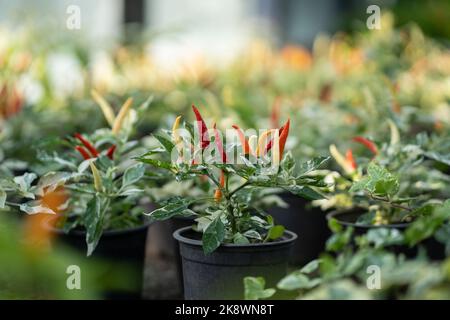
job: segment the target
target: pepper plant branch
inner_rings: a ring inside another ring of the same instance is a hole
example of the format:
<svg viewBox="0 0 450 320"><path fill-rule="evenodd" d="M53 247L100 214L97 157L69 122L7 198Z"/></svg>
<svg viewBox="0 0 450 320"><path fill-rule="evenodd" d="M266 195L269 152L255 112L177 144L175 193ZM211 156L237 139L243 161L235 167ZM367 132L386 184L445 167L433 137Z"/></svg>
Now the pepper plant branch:
<svg viewBox="0 0 450 320"><path fill-rule="evenodd" d="M228 198L229 197L229 193L220 183L211 173L207 171L206 174L208 176L224 195L224 196Z"/></svg>
<svg viewBox="0 0 450 320"><path fill-rule="evenodd" d="M381 197L376 196L370 193L369 192L369 197L374 200L384 202L388 204L392 207L404 210L412 213L413 209L409 208L410 207L405 206L395 203L391 202L389 199Z"/></svg>
<svg viewBox="0 0 450 320"><path fill-rule="evenodd" d="M244 183L243 184L232 191L230 192L230 196L234 195L235 193L249 185L251 184L247 181Z"/></svg>

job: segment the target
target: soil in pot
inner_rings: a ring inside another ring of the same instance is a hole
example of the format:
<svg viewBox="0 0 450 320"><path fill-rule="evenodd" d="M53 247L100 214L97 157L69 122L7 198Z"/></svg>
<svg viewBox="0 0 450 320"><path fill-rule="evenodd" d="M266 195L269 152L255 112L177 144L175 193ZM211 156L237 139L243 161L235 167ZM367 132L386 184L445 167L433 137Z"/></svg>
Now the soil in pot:
<svg viewBox="0 0 450 320"><path fill-rule="evenodd" d="M299 239L293 246L290 263L295 266L301 266L317 258L324 251L327 239L331 234L327 224L326 214L319 208L311 207L309 201L289 193L284 193L279 196L290 206L286 208L274 207L268 210L268 213L274 217L276 223L284 226L298 235Z"/></svg>
<svg viewBox="0 0 450 320"><path fill-rule="evenodd" d="M107 299L140 299L142 295L143 274L145 259L145 249L149 223L143 221L143 225L128 229L120 230L112 230L104 231L102 236L93 254L89 257L86 256L86 234L84 230L73 230L67 233L60 229L52 227L50 223L51 219L47 219L43 226L53 232L60 243L69 246L79 253L74 259L73 265L87 265L89 262L94 263L98 266L95 271L98 276L98 282L105 286L105 290L102 291L102 298ZM89 270L81 270L82 278L84 273L89 272ZM93 278L90 274L87 278Z"/></svg>
<svg viewBox="0 0 450 320"><path fill-rule="evenodd" d="M208 255L204 255L199 233L193 231L191 227L186 227L178 230L174 233L174 237L179 243L182 262L184 285L184 298L188 300L217 300L244 299L244 289L243 280L246 276L265 277L267 288L274 287L279 280L287 274L288 263L292 246L297 237L295 233L287 231L281 240L273 242L246 245L226 244L222 245L215 251Z"/></svg>
<svg viewBox="0 0 450 320"><path fill-rule="evenodd" d="M379 228L396 229L403 232L409 227L410 223L399 223L384 225L378 225L360 224L356 222L363 212L364 211L357 209L341 211L336 211L330 212L327 216L328 221L333 218L337 220L339 224L345 227L353 227L354 231L352 240L353 244L356 236L364 235L370 230ZM432 238L428 238L412 248L406 245L392 245L386 248L387 249L392 251L397 254L403 254L409 258L413 258L417 256L419 246L422 246L431 260L442 260L446 258L445 249L445 245Z"/></svg>

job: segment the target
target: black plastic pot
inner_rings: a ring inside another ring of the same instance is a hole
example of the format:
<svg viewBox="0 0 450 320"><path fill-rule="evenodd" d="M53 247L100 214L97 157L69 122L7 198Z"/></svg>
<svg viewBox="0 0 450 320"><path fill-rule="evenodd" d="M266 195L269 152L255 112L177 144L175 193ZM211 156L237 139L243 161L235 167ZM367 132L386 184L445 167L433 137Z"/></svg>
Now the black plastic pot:
<svg viewBox="0 0 450 320"><path fill-rule="evenodd" d="M104 231L102 236L93 254L89 257L86 256L86 235L85 231L79 230L73 230L67 233L60 229L55 228L50 225L49 220L45 220L44 227L49 229L56 235L58 240L79 252L78 260L72 263L82 265L89 261L94 262L99 266L95 272L101 275L99 281L104 284L113 283L127 283L120 289L105 290L102 295L104 299L140 299L142 296L143 276L145 260L145 251L147 235L150 224L148 222L138 227L122 230L112 230ZM111 277L116 277L122 275L121 281L112 281ZM89 272L89 270L83 270L83 272Z"/></svg>
<svg viewBox="0 0 450 320"><path fill-rule="evenodd" d="M286 230L284 237L279 241L264 243L243 245L229 244L222 245L215 251L209 255L205 255L202 248L202 243L197 232L193 231L191 227L186 227L178 230L174 233L174 238L179 241L182 260L184 286L184 298L188 300L213 300L244 299L244 293L243 279L247 276L261 276L265 278L267 287L273 287L287 272L288 262L292 246L297 238L295 233Z"/></svg>
<svg viewBox="0 0 450 320"><path fill-rule="evenodd" d="M298 235L299 239L294 245L290 262L293 265L303 265L317 258L324 251L326 242L328 238L331 234L327 224L326 213L319 208L309 208L309 201L289 193L284 193L279 195L289 206L288 208L274 207L268 210L268 213L274 217L276 223L285 226L285 228L294 232Z"/></svg>
<svg viewBox="0 0 450 320"><path fill-rule="evenodd" d="M379 228L396 229L403 232L409 227L410 223L402 223L383 225L376 225L356 224L357 219L363 212L357 209L351 209L353 210L338 211L334 211L327 214L327 219L329 220L333 218L341 225L345 227L353 227L354 231L352 241L353 243L356 236L364 235L370 230ZM410 247L406 245L393 245L385 248L397 254L403 254L409 258L413 258L417 256L418 250L418 246L422 246L425 250L429 258L433 260L442 260L446 258L445 249L445 245L437 241L433 238L428 238L414 247Z"/></svg>
<svg viewBox="0 0 450 320"><path fill-rule="evenodd" d="M181 292L184 292L184 282L183 275L182 258L181 258L179 242L175 240L174 243L175 260L179 285L180 283ZM175 218L172 218L170 221L172 229L172 234L178 230L182 228L190 228L194 223L194 217L179 217ZM172 236L172 240L174 239Z"/></svg>

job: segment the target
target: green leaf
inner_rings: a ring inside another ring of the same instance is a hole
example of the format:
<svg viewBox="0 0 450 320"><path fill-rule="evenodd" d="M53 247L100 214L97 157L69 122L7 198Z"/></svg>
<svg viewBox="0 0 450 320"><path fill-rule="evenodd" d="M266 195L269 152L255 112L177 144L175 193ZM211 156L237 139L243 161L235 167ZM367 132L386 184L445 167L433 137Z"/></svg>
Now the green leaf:
<svg viewBox="0 0 450 320"><path fill-rule="evenodd" d="M19 187L20 194L27 198L34 199L34 194L29 191L31 187L32 182L37 178L36 174L32 173L25 173L24 175L20 176L14 177L14 181Z"/></svg>
<svg viewBox="0 0 450 320"><path fill-rule="evenodd" d="M290 175L292 175L293 172L295 167L295 161L290 151L288 151L284 157L280 164L281 169L285 171Z"/></svg>
<svg viewBox="0 0 450 320"><path fill-rule="evenodd" d="M262 238L260 234L260 233L255 230L246 230L248 231L244 232L244 236L251 239L262 240Z"/></svg>
<svg viewBox="0 0 450 320"><path fill-rule="evenodd" d="M25 203L20 205L19 209L24 212L30 215L39 214L56 214L54 211L47 207L42 205L40 201L30 201L32 202Z"/></svg>
<svg viewBox="0 0 450 320"><path fill-rule="evenodd" d="M122 181L122 188L124 188L128 186L133 184L138 181L144 176L145 172L145 168L143 164L138 164L133 166L126 169L123 176Z"/></svg>
<svg viewBox="0 0 450 320"><path fill-rule="evenodd" d="M336 252L339 251L349 244L353 233L353 227L348 227L345 231L341 232L335 233L327 240L326 245L327 250Z"/></svg>
<svg viewBox="0 0 450 320"><path fill-rule="evenodd" d="M390 178L392 179L381 180L376 182L375 187L374 194L381 195L393 195L397 193L399 189L399 183L397 179L395 178Z"/></svg>
<svg viewBox="0 0 450 320"><path fill-rule="evenodd" d="M205 230L202 238L203 250L205 254L209 254L216 250L222 243L225 236L225 227L219 216L211 222Z"/></svg>
<svg viewBox="0 0 450 320"><path fill-rule="evenodd" d="M435 234L435 233L450 217L450 200L448 200L441 206L436 206L431 215L423 216L415 220L408 228L405 232L405 238L408 243L411 246L415 245L423 240L428 238Z"/></svg>
<svg viewBox="0 0 450 320"><path fill-rule="evenodd" d="M354 182L349 190L351 192L357 192L365 190L369 182L369 178L367 177L365 177L360 180L355 182Z"/></svg>
<svg viewBox="0 0 450 320"><path fill-rule="evenodd" d="M381 248L387 246L393 245L402 244L404 240L402 233L398 229L382 228L375 228L369 230L366 234L366 238L369 243L373 243L376 248Z"/></svg>
<svg viewBox="0 0 450 320"><path fill-rule="evenodd" d="M85 161L81 162L77 169L77 171L80 175L81 174L85 172L88 167L89 169L90 164L92 160L90 159L86 160L83 160Z"/></svg>
<svg viewBox="0 0 450 320"><path fill-rule="evenodd" d="M300 175L304 175L316 170L323 166L330 158L331 157L316 157L300 165Z"/></svg>
<svg viewBox="0 0 450 320"><path fill-rule="evenodd" d="M177 215L182 215L185 210L191 205L193 201L190 201L177 197L167 200L164 206L155 210L150 213L145 213L153 219L158 220L166 220L171 218Z"/></svg>
<svg viewBox="0 0 450 320"><path fill-rule="evenodd" d="M370 193L381 196L390 196L394 195L398 192L399 188L399 183L398 179L387 170L373 162L371 162L368 167L367 172L367 176L359 181L355 182L350 189L350 192L367 191Z"/></svg>
<svg viewBox="0 0 450 320"><path fill-rule="evenodd" d="M141 194L145 191L143 190L138 188L130 187L128 188L122 189L119 194L121 196L134 196L140 194Z"/></svg>
<svg viewBox="0 0 450 320"><path fill-rule="evenodd" d="M305 273L311 273L317 270L320 264L321 260L317 259L310 262L303 267L302 268L300 271L300 272Z"/></svg>
<svg viewBox="0 0 450 320"><path fill-rule="evenodd" d="M238 244L248 244L250 243L248 239L245 236L238 232L233 237L233 243Z"/></svg>
<svg viewBox="0 0 450 320"><path fill-rule="evenodd" d="M85 214L85 220L84 224L86 228L87 257L91 255L95 249L102 234L103 230L103 213L102 209L101 198L97 196L95 196L88 202Z"/></svg>
<svg viewBox="0 0 450 320"><path fill-rule="evenodd" d="M305 186L296 185L292 185L290 186L283 186L283 189L290 192L295 195L304 198L308 200L317 200L324 199L324 196L317 192L313 189L309 187Z"/></svg>
<svg viewBox="0 0 450 320"><path fill-rule="evenodd" d="M172 164L169 162L159 160L148 158L140 158L139 161L149 164L155 167L170 170L172 170Z"/></svg>
<svg viewBox="0 0 450 320"><path fill-rule="evenodd" d="M272 288L267 289L263 289L265 288L265 281L263 277L245 277L244 279L245 297L246 300L251 300L266 299L272 297L276 290Z"/></svg>
<svg viewBox="0 0 450 320"><path fill-rule="evenodd" d="M5 207L6 200L6 196L7 196L5 191L1 188L0 189L0 209L4 209Z"/></svg>
<svg viewBox="0 0 450 320"><path fill-rule="evenodd" d="M174 144L168 139L164 137L163 136L158 134L154 134L153 136L155 137L166 150L169 154L171 153L173 148L174 148Z"/></svg>
<svg viewBox="0 0 450 320"><path fill-rule="evenodd" d="M448 165L446 166L450 166L450 154L446 155L443 155L436 152L428 151L429 152L425 152L424 154L426 157L431 159L442 163Z"/></svg>
<svg viewBox="0 0 450 320"><path fill-rule="evenodd" d="M296 271L288 275L281 280L277 285L277 289L288 290L309 289L314 287L320 284L321 283L321 279L310 279L304 274L300 271Z"/></svg>
<svg viewBox="0 0 450 320"><path fill-rule="evenodd" d="M340 232L343 228L343 227L336 218L330 218L328 222L328 226L334 234L335 233Z"/></svg>
<svg viewBox="0 0 450 320"><path fill-rule="evenodd" d="M266 239L271 240L275 240L283 236L285 230L284 226L280 225L275 225L270 228L268 232L267 237Z"/></svg>
<svg viewBox="0 0 450 320"><path fill-rule="evenodd" d="M78 174L73 174L69 172L50 172L41 177L40 179L36 188L36 189L35 193L41 196L43 196L45 192L46 189L48 191L47 192L55 190L58 186L62 185L72 178Z"/></svg>

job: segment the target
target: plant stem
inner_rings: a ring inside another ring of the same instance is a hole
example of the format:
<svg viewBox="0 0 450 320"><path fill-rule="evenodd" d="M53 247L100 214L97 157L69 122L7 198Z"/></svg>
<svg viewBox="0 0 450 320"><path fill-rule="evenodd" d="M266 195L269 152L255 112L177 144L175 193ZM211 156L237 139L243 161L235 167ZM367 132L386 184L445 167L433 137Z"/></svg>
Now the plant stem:
<svg viewBox="0 0 450 320"><path fill-rule="evenodd" d="M230 191L230 196L231 196L240 190L244 188L250 184L247 180L246 182L241 185L231 192Z"/></svg>
<svg viewBox="0 0 450 320"><path fill-rule="evenodd" d="M206 175L208 176L223 194L227 197L229 196L228 190L227 190L223 187L222 187L220 183L213 175L208 172Z"/></svg>
<svg viewBox="0 0 450 320"><path fill-rule="evenodd" d="M374 200L382 201L389 204L391 206L395 208L401 209L406 211L411 212L414 210L410 208L409 207L398 204L392 202L388 199L380 197L378 197L372 194L370 194L370 197Z"/></svg>
<svg viewBox="0 0 450 320"><path fill-rule="evenodd" d="M227 209L230 220L231 228L233 236L236 232L237 231L236 220L233 213L233 209L231 205L231 201L230 198L227 198Z"/></svg>

